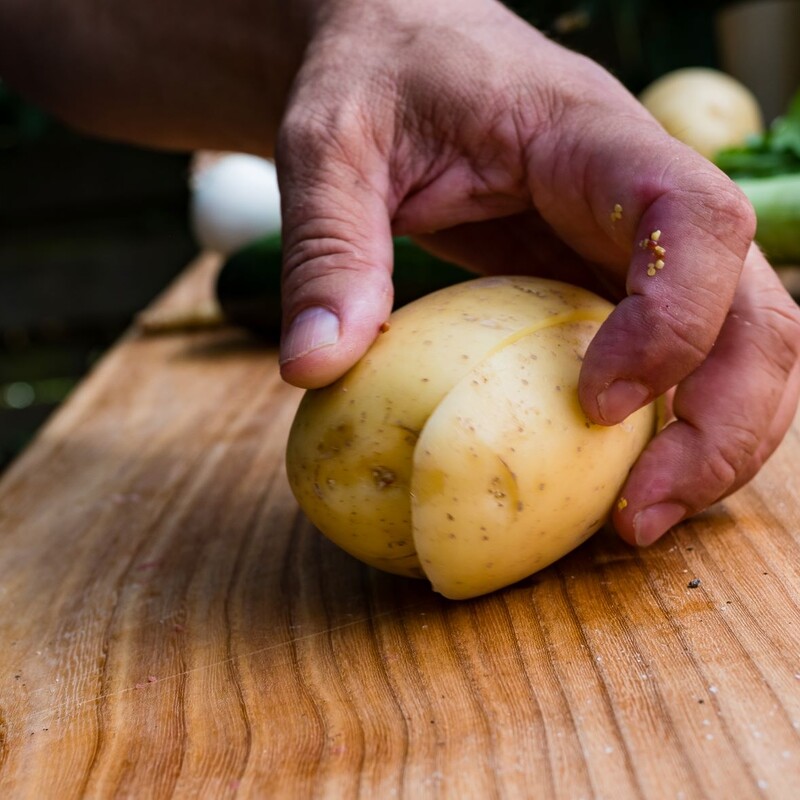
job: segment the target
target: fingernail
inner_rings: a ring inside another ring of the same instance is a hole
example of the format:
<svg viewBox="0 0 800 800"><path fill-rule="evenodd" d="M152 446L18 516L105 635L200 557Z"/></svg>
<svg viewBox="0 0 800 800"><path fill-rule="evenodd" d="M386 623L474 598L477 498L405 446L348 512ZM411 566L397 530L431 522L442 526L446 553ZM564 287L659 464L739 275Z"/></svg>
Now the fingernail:
<svg viewBox="0 0 800 800"><path fill-rule="evenodd" d="M293 320L288 331L283 340L281 350L281 362L283 363L300 358L317 349L335 344L339 337L339 317L328 309L321 307L311 307L300 312Z"/></svg>
<svg viewBox="0 0 800 800"><path fill-rule="evenodd" d="M686 507L679 503L665 502L648 507L637 514L634 520L634 526L635 538L637 545L644 547L651 545L671 528L683 519L688 513Z"/></svg>
<svg viewBox="0 0 800 800"><path fill-rule="evenodd" d="M641 384L633 381L619 379L615 381L598 395L597 399L598 407L602 420L610 424L614 424L623 420L630 414L645 404L650 398L650 390Z"/></svg>

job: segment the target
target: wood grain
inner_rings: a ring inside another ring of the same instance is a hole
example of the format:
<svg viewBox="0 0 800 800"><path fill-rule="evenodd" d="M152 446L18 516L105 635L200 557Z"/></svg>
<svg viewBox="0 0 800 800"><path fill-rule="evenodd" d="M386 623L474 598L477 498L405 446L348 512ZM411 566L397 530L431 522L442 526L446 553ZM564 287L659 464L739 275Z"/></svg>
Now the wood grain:
<svg viewBox="0 0 800 800"><path fill-rule="evenodd" d="M274 352L231 329L149 338L131 334L107 356L0 482L0 715L0 796L17 798L432 797L474 798L797 798L800 774L800 419L757 481L647 551L636 551L606 532L542 573L503 592L465 603L442 600L421 583L376 573L332 547L301 516L286 484L282 453L299 392L280 383ZM202 260L160 305L178 307L206 296L216 262Z"/></svg>

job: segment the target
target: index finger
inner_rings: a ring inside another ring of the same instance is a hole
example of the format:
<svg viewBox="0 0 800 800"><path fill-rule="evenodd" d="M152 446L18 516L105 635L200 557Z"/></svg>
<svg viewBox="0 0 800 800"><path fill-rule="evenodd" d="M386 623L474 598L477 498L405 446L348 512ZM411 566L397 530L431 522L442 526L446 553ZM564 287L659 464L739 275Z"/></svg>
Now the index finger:
<svg viewBox="0 0 800 800"><path fill-rule="evenodd" d="M632 412L679 383L706 359L721 329L735 293L740 273L755 230L755 216L750 204L735 184L706 160L678 142L644 125L622 156L608 157L608 150L602 147L586 166L587 197L595 225L605 228L608 236L628 254L625 297L599 331L587 353L581 376L580 396L583 407L590 418L601 424L617 424Z"/></svg>

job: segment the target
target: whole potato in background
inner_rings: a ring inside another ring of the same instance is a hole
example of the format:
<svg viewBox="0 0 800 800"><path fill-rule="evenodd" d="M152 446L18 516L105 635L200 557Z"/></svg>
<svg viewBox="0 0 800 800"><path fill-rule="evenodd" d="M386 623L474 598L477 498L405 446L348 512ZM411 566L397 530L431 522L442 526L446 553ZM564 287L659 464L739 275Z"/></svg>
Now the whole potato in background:
<svg viewBox="0 0 800 800"><path fill-rule="evenodd" d="M733 77L714 69L693 67L673 71L657 79L640 94L640 101L670 134L711 160L724 148L743 145L750 136L763 132L764 126L761 110L753 93Z"/></svg>
<svg viewBox="0 0 800 800"><path fill-rule="evenodd" d="M292 489L309 519L328 537L357 558L388 572L430 579L435 589L450 598L473 597L515 582L552 563L594 533L607 518L631 466L655 431L655 407L644 408L619 425L607 428L589 423L579 406L577 388L583 353L613 306L588 291L557 282L527 277L490 277L467 282L436 292L393 313L389 328L355 367L331 386L307 392L297 413L287 447L287 468Z"/></svg>

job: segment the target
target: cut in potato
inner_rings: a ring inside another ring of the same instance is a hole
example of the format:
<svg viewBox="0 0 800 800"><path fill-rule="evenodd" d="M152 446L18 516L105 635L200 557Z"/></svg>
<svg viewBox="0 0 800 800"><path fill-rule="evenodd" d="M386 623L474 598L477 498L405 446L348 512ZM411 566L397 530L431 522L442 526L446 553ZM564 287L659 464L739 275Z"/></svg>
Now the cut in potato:
<svg viewBox="0 0 800 800"><path fill-rule="evenodd" d="M579 406L577 388L581 361L590 340L613 306L588 291L557 282L525 277L481 278L442 290L396 311L389 328L355 367L332 386L307 392L296 415L287 450L287 468L292 489L309 519L334 542L368 564L397 574L429 578L437 591L451 598L468 598L508 585L546 566L584 541L606 521L629 469L654 432L655 410L649 405L618 426L606 427L590 424Z"/></svg>

